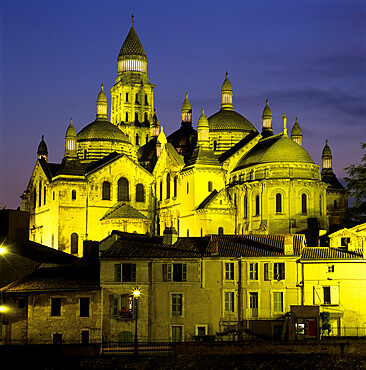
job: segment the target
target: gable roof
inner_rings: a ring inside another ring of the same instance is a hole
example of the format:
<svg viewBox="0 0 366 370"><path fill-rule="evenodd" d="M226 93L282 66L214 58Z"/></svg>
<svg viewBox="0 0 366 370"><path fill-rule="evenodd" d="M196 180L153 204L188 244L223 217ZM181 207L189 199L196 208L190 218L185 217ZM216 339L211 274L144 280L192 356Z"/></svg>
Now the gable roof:
<svg viewBox="0 0 366 370"><path fill-rule="evenodd" d="M215 188L203 201L197 208L197 210L202 209L203 209L218 195L218 192Z"/></svg>
<svg viewBox="0 0 366 370"><path fill-rule="evenodd" d="M148 220L148 218L140 212L128 204L124 203L121 203L116 206L109 209L106 213L101 219L102 222L102 220L113 219L144 219Z"/></svg>
<svg viewBox="0 0 366 370"><path fill-rule="evenodd" d="M360 259L364 259L362 255L362 250L351 251L343 250L337 248L325 247L304 247L301 257L301 260L332 260L339 259L337 260Z"/></svg>

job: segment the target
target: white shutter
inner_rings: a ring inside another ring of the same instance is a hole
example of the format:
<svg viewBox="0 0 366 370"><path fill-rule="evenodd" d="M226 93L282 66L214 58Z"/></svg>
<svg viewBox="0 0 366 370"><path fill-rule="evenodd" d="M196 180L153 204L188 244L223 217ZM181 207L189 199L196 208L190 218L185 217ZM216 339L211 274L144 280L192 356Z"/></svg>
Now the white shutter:
<svg viewBox="0 0 366 370"><path fill-rule="evenodd" d="M323 304L324 297L323 292L323 287L321 286L314 286L313 299L314 304L321 305L319 304Z"/></svg>
<svg viewBox="0 0 366 370"><path fill-rule="evenodd" d="M339 305L339 287L337 286L332 286L330 287L331 291L331 304L334 305Z"/></svg>
<svg viewBox="0 0 366 370"><path fill-rule="evenodd" d="M274 276L274 267L273 263L269 263L268 266L268 276L269 280L273 280Z"/></svg>

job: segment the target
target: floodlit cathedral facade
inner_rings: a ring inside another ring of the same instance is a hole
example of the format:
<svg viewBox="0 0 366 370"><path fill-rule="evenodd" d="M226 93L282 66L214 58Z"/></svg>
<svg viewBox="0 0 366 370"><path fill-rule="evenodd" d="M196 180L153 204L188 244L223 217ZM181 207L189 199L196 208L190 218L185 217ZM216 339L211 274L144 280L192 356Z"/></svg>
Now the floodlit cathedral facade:
<svg viewBox="0 0 366 370"><path fill-rule="evenodd" d="M61 250L78 255L82 254L81 244L85 240L102 240L114 230L162 236L164 230L170 230L172 237L201 236L212 234L246 234L253 233L286 234L302 233L311 228L326 230L333 224L341 224L347 205L347 195L332 170L332 155L327 142L322 155L322 173L302 145L302 132L297 119L289 136L286 115L283 116L283 132L275 134L272 128L272 114L267 99L262 116L261 133L244 117L234 110L232 86L227 73L221 89L221 109L207 118L203 109L195 130L192 120L192 109L187 93L181 109L182 122L179 128L170 135L166 136L154 110L154 85L150 83L147 73L147 57L133 24L118 55L118 74L111 89L110 120L108 120L108 103L103 84L97 99L97 118L77 133L71 120L66 132L64 156L61 163L48 163L48 148L43 137L37 151L37 161L27 188L22 196L22 209L30 212L30 239Z"/></svg>

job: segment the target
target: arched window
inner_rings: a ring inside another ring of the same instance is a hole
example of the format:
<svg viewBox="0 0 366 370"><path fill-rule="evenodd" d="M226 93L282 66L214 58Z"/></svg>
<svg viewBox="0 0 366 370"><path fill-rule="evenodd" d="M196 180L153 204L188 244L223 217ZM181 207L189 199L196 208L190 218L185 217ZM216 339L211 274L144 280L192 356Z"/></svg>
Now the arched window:
<svg viewBox="0 0 366 370"><path fill-rule="evenodd" d="M136 92L135 97L135 103L139 104L138 94Z"/></svg>
<svg viewBox="0 0 366 370"><path fill-rule="evenodd" d="M277 193L276 196L276 212L277 214L282 213L282 195L279 193Z"/></svg>
<svg viewBox="0 0 366 370"><path fill-rule="evenodd" d="M247 218L248 205L247 202L248 204L247 199L247 195L245 195L244 198L244 218Z"/></svg>
<svg viewBox="0 0 366 370"><path fill-rule="evenodd" d="M160 181L160 201L162 201L163 197L163 183L164 182Z"/></svg>
<svg viewBox="0 0 366 370"><path fill-rule="evenodd" d="M302 214L307 214L307 198L306 194L303 193L302 196Z"/></svg>
<svg viewBox="0 0 366 370"><path fill-rule="evenodd" d="M145 196L143 183L142 185L141 183L136 185L136 202L144 202L145 200Z"/></svg>
<svg viewBox="0 0 366 370"><path fill-rule="evenodd" d="M170 197L170 174L168 173L166 177L166 198L169 199Z"/></svg>
<svg viewBox="0 0 366 370"><path fill-rule="evenodd" d="M41 206L42 200L42 181L40 181L39 184L39 195L38 193L39 199L38 206Z"/></svg>
<svg viewBox="0 0 366 370"><path fill-rule="evenodd" d="M212 181L209 181L208 184L208 190L210 193L211 191L212 193L213 185Z"/></svg>
<svg viewBox="0 0 366 370"><path fill-rule="evenodd" d="M157 230L157 235L160 235L160 219L158 215L157 220L157 224L156 225L157 229L156 232Z"/></svg>
<svg viewBox="0 0 366 370"><path fill-rule="evenodd" d="M104 181L102 185L102 200L110 200L110 183L108 181Z"/></svg>
<svg viewBox="0 0 366 370"><path fill-rule="evenodd" d="M337 200L334 200L334 210L338 209L338 207Z"/></svg>
<svg viewBox="0 0 366 370"><path fill-rule="evenodd" d="M135 138L136 145L139 145L139 136L137 132L136 135L136 140Z"/></svg>
<svg viewBox="0 0 366 370"><path fill-rule="evenodd" d="M218 230L218 235L224 235L224 231L223 227L219 227Z"/></svg>
<svg viewBox="0 0 366 370"><path fill-rule="evenodd" d="M178 196L177 195L177 187L178 183L177 185L178 178L176 175L174 178L174 197Z"/></svg>
<svg viewBox="0 0 366 370"><path fill-rule="evenodd" d="M216 139L213 143L213 149L215 152L218 148L217 142Z"/></svg>
<svg viewBox="0 0 366 370"><path fill-rule="evenodd" d="M146 93L145 96L145 104L148 105L148 98Z"/></svg>
<svg viewBox="0 0 366 370"><path fill-rule="evenodd" d="M149 139L149 135L147 133L146 136L145 143L148 143Z"/></svg>
<svg viewBox="0 0 366 370"><path fill-rule="evenodd" d="M187 195L189 192L189 183L187 181Z"/></svg>
<svg viewBox="0 0 366 370"><path fill-rule="evenodd" d="M260 199L259 195L256 195L255 200L255 214L257 217L260 213Z"/></svg>
<svg viewBox="0 0 366 370"><path fill-rule="evenodd" d="M237 203L237 196L235 192L234 194L234 204L236 207Z"/></svg>
<svg viewBox="0 0 366 370"><path fill-rule="evenodd" d="M135 116L135 122L136 122L140 121L138 119L138 114L136 111Z"/></svg>
<svg viewBox="0 0 366 370"><path fill-rule="evenodd" d="M78 254L78 234L74 233L72 233L71 236L71 253L74 254Z"/></svg>
<svg viewBox="0 0 366 370"><path fill-rule="evenodd" d="M129 96L127 92L126 95L126 102L128 102Z"/></svg>
<svg viewBox="0 0 366 370"><path fill-rule="evenodd" d="M121 177L118 181L118 201L129 201L129 183L127 179L123 177Z"/></svg>
<svg viewBox="0 0 366 370"><path fill-rule="evenodd" d="M44 206L46 203L46 199L47 201L46 196L47 192L46 191L46 187L45 185L43 189L44 199Z"/></svg>
<svg viewBox="0 0 366 370"><path fill-rule="evenodd" d="M83 159L87 159L87 149L84 149L83 155Z"/></svg>
<svg viewBox="0 0 366 370"><path fill-rule="evenodd" d="M128 117L128 112L126 112L126 122L128 122L129 116Z"/></svg>
<svg viewBox="0 0 366 370"><path fill-rule="evenodd" d="M147 113L145 113L144 116L144 121L147 122L148 121L147 117Z"/></svg>
<svg viewBox="0 0 366 370"><path fill-rule="evenodd" d="M76 190L72 190L72 200L75 200L76 198Z"/></svg>

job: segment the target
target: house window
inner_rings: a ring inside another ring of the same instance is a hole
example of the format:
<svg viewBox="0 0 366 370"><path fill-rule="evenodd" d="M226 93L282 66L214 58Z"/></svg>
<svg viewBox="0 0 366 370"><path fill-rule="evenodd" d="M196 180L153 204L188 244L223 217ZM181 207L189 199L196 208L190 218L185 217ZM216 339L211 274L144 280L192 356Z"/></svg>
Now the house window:
<svg viewBox="0 0 366 370"><path fill-rule="evenodd" d="M138 113L135 113L135 122L138 122Z"/></svg>
<svg viewBox="0 0 366 370"><path fill-rule="evenodd" d="M136 137L135 141L136 145L139 145L139 136L136 132Z"/></svg>
<svg viewBox="0 0 366 370"><path fill-rule="evenodd" d="M133 302L133 297L130 295L126 294L121 296L117 295L113 295L112 298L112 316L115 318L130 319L134 317Z"/></svg>
<svg viewBox="0 0 366 370"><path fill-rule="evenodd" d="M252 280L258 280L258 263L249 263L249 279Z"/></svg>
<svg viewBox="0 0 366 370"><path fill-rule="evenodd" d="M63 339L62 338L62 334L56 333L57 334L53 334L53 344L60 344L64 343Z"/></svg>
<svg viewBox="0 0 366 370"><path fill-rule="evenodd" d="M258 216L260 213L260 199L259 195L256 195L255 198L255 216Z"/></svg>
<svg viewBox="0 0 366 370"><path fill-rule="evenodd" d="M61 316L61 298L51 298L51 316Z"/></svg>
<svg viewBox="0 0 366 370"><path fill-rule="evenodd" d="M104 181L102 185L102 200L110 200L110 183L108 181Z"/></svg>
<svg viewBox="0 0 366 370"><path fill-rule="evenodd" d="M135 94L135 103L138 104L139 104L138 94Z"/></svg>
<svg viewBox="0 0 366 370"><path fill-rule="evenodd" d="M282 213L282 195L279 193L277 193L276 196L276 213L278 214Z"/></svg>
<svg viewBox="0 0 366 370"><path fill-rule="evenodd" d="M89 330L82 330L81 333L81 343L84 344L88 344L89 342Z"/></svg>
<svg viewBox="0 0 366 370"><path fill-rule="evenodd" d="M174 197L178 196L177 195L177 184L178 178L176 175L174 178Z"/></svg>
<svg viewBox="0 0 366 370"><path fill-rule="evenodd" d="M89 317L89 316L90 298L80 298L80 317Z"/></svg>
<svg viewBox="0 0 366 370"><path fill-rule="evenodd" d="M171 312L173 316L182 316L183 310L183 295L181 294L171 294Z"/></svg>
<svg viewBox="0 0 366 370"><path fill-rule="evenodd" d="M145 201L145 197L144 188L143 184L137 184L136 187L136 202L143 202Z"/></svg>
<svg viewBox="0 0 366 370"><path fill-rule="evenodd" d="M121 343L132 343L133 341L133 337L132 332L128 331L123 331L119 333L119 338L118 342Z"/></svg>
<svg viewBox="0 0 366 370"><path fill-rule="evenodd" d="M307 214L307 198L306 194L302 194L302 214Z"/></svg>
<svg viewBox="0 0 366 370"><path fill-rule="evenodd" d="M348 246L350 243L350 237L342 237L341 240L341 247L348 248Z"/></svg>
<svg viewBox="0 0 366 370"><path fill-rule="evenodd" d="M212 181L209 181L208 184L208 192L212 192L213 186L213 185Z"/></svg>
<svg viewBox="0 0 366 370"><path fill-rule="evenodd" d="M145 96L145 104L148 105L148 97L146 93Z"/></svg>
<svg viewBox="0 0 366 370"><path fill-rule="evenodd" d="M337 200L334 200L334 209L335 211L338 207Z"/></svg>
<svg viewBox="0 0 366 370"><path fill-rule="evenodd" d="M128 201L129 199L129 183L127 179L123 177L121 177L118 181L118 201Z"/></svg>
<svg viewBox="0 0 366 370"><path fill-rule="evenodd" d="M283 292L273 292L273 310L274 312L278 312L282 313L283 311Z"/></svg>
<svg viewBox="0 0 366 370"><path fill-rule="evenodd" d="M327 268L327 272L329 273L333 273L334 271L334 265L328 265Z"/></svg>
<svg viewBox="0 0 366 370"><path fill-rule="evenodd" d="M128 102L129 101L129 97L128 93L126 93L126 97L125 101Z"/></svg>
<svg viewBox="0 0 366 370"><path fill-rule="evenodd" d="M166 177L166 198L169 199L170 197L170 174L168 173Z"/></svg>
<svg viewBox="0 0 366 370"><path fill-rule="evenodd" d="M162 266L166 266L166 281L180 282L184 282L187 281L187 266L186 264L178 263L169 263L165 265Z"/></svg>
<svg viewBox="0 0 366 370"><path fill-rule="evenodd" d="M226 292L224 293L225 301L225 311L226 313L230 313L234 312L234 292Z"/></svg>
<svg viewBox="0 0 366 370"><path fill-rule="evenodd" d="M207 335L207 325L196 325L195 331L195 335L201 337Z"/></svg>
<svg viewBox="0 0 366 370"><path fill-rule="evenodd" d="M285 263L264 263L264 279L265 281L274 280L284 280L285 278Z"/></svg>
<svg viewBox="0 0 366 370"><path fill-rule="evenodd" d="M213 149L214 151L218 150L218 145L216 139L213 143Z"/></svg>
<svg viewBox="0 0 366 370"><path fill-rule="evenodd" d="M76 198L76 190L72 190L72 200L75 200Z"/></svg>
<svg viewBox="0 0 366 370"><path fill-rule="evenodd" d="M136 280L136 264L126 263L122 263L124 264L115 264L115 281L122 282L135 282Z"/></svg>
<svg viewBox="0 0 366 370"><path fill-rule="evenodd" d="M333 286L314 286L314 297L313 295L315 305L339 305L340 300L339 293L339 288L338 284Z"/></svg>
<svg viewBox="0 0 366 370"><path fill-rule="evenodd" d="M225 280L234 280L234 263L232 262L228 263L225 263Z"/></svg>
<svg viewBox="0 0 366 370"><path fill-rule="evenodd" d="M253 317L258 317L258 292L250 292L249 294L250 312L250 316Z"/></svg>
<svg viewBox="0 0 366 370"><path fill-rule="evenodd" d="M71 253L74 254L78 254L78 234L74 233L72 233L71 236Z"/></svg>
<svg viewBox="0 0 366 370"><path fill-rule="evenodd" d="M183 339L183 327L181 326L171 326L171 338L172 342L181 342Z"/></svg>
<svg viewBox="0 0 366 370"><path fill-rule="evenodd" d="M83 155L83 159L87 159L87 149L84 149Z"/></svg>

